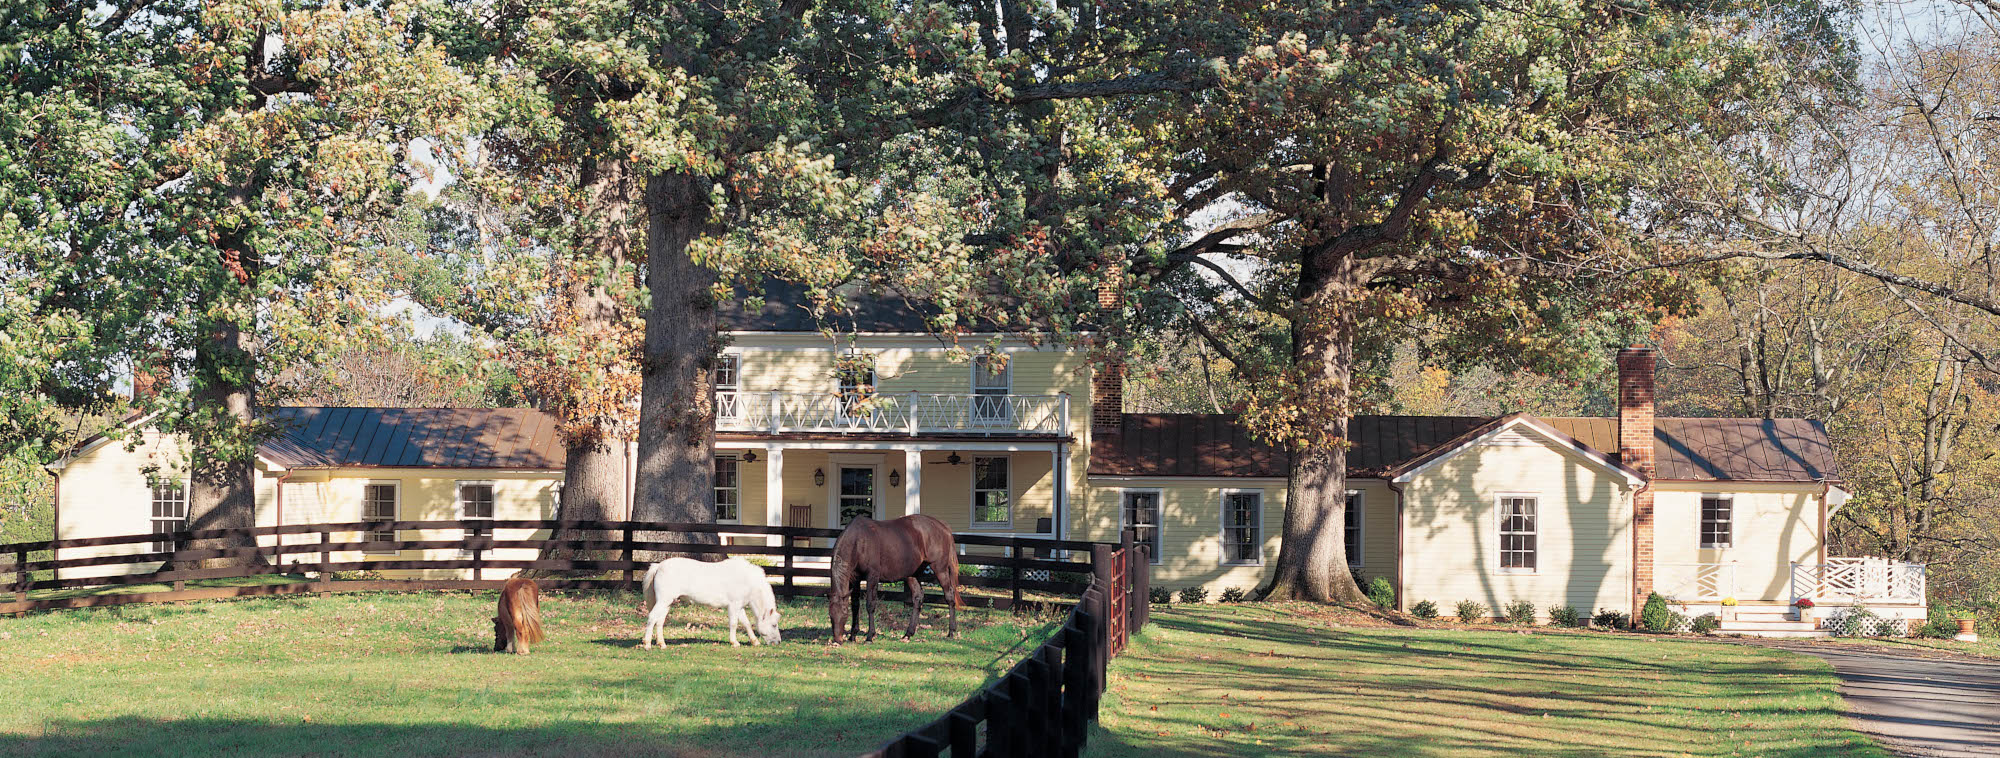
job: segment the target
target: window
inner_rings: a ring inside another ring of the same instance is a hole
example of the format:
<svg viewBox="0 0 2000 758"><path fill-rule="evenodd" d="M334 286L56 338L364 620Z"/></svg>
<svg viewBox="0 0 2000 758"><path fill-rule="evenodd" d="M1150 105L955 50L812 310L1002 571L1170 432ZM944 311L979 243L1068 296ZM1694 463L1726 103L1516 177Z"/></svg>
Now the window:
<svg viewBox="0 0 2000 758"><path fill-rule="evenodd" d="M1012 419L1012 408L1007 396L1011 393L1011 374L1010 363L1002 356L981 355L974 360L972 384L973 390L973 422L977 424L1002 424Z"/></svg>
<svg viewBox="0 0 2000 758"><path fill-rule="evenodd" d="M838 389L839 401L839 421L843 423L857 424L868 423L873 413L862 404L875 394L875 375L873 367L869 367L840 372Z"/></svg>
<svg viewBox="0 0 2000 758"><path fill-rule="evenodd" d="M973 510L973 526L984 528L1005 528L1011 526L1011 503L1009 483L1009 459L1005 457L974 457Z"/></svg>
<svg viewBox="0 0 2000 758"><path fill-rule="evenodd" d="M1147 546L1152 563L1159 564L1161 556L1161 493L1157 490L1125 491L1122 496L1121 527L1137 527L1136 541Z"/></svg>
<svg viewBox="0 0 2000 758"><path fill-rule="evenodd" d="M1261 543L1262 491L1224 490L1222 502L1223 563L1236 565L1255 565L1261 563Z"/></svg>
<svg viewBox="0 0 2000 758"><path fill-rule="evenodd" d="M1537 568L1537 498L1533 496L1509 496L1499 497L1500 515L1500 567L1501 571L1532 572Z"/></svg>
<svg viewBox="0 0 2000 758"><path fill-rule="evenodd" d="M1359 567L1363 565L1364 531L1364 501L1362 492L1350 489L1346 494L1344 544L1349 567Z"/></svg>
<svg viewBox="0 0 2000 758"><path fill-rule="evenodd" d="M736 354L723 354L719 359L714 376L716 414L718 419L726 421L734 421L740 417L741 409L739 399L740 356Z"/></svg>
<svg viewBox="0 0 2000 758"><path fill-rule="evenodd" d="M714 463L713 502L715 510L715 522L720 523L740 523L740 491L739 460L732 456L717 456Z"/></svg>
<svg viewBox="0 0 2000 758"><path fill-rule="evenodd" d="M490 482L460 482L457 489L461 518L468 521L491 521L494 517L494 485ZM493 530L490 524L467 523L464 533L467 538L478 537L492 537ZM462 551L469 556L472 551L468 548Z"/></svg>
<svg viewBox="0 0 2000 758"><path fill-rule="evenodd" d="M362 520L369 522L394 522L397 517L398 487L392 483L371 483L364 486ZM372 529L367 532L365 541L371 543L392 543L396 541L396 531L392 529ZM363 552L382 554L395 554L395 549L371 546Z"/></svg>
<svg viewBox="0 0 2000 758"><path fill-rule="evenodd" d="M188 526L188 505L186 485L181 482L155 483L151 489L152 534L165 534L186 530ZM170 539L152 542L152 552L169 552L176 548Z"/></svg>
<svg viewBox="0 0 2000 758"><path fill-rule="evenodd" d="M1700 546L1705 549L1726 548L1733 547L1733 498L1728 495L1704 495L1701 500L1700 527Z"/></svg>

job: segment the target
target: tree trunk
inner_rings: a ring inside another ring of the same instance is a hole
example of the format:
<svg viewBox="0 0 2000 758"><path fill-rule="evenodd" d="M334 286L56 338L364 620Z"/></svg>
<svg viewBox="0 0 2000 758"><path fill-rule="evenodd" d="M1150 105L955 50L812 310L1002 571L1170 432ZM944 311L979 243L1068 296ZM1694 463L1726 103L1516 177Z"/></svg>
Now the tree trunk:
<svg viewBox="0 0 2000 758"><path fill-rule="evenodd" d="M196 409L218 409L236 429L216 429L204 423L191 437L194 464L188 494L188 523L191 530L250 528L255 526L255 490L254 441L247 429L254 421L254 368L242 329L235 323L225 321L206 325L206 339L197 346L195 364L197 387L193 398ZM256 548L256 539L252 536L197 541L188 546L193 549ZM262 556L245 559L228 558L189 562L184 567L217 567L231 565L266 565Z"/></svg>
<svg viewBox="0 0 2000 758"><path fill-rule="evenodd" d="M646 282L649 293L646 320L634 519L712 524L714 433L712 384L714 359L720 345L715 297L716 272L690 256L689 244L704 232L709 215L708 182L682 171L649 177L645 195L649 215ZM691 541L714 542L713 535L687 535Z"/></svg>
<svg viewBox="0 0 2000 758"><path fill-rule="evenodd" d="M1345 541L1347 431L1351 405L1351 378L1355 331L1355 302L1361 290L1355 258L1347 255L1315 263L1309 255L1301 270L1298 313L1293 317L1293 364L1303 391L1299 399L1323 409L1317 443L1294 446L1291 457L1290 478L1280 551L1271 584L1263 591L1264 599L1356 603L1366 601L1349 569Z"/></svg>
<svg viewBox="0 0 2000 758"><path fill-rule="evenodd" d="M616 339L621 333L621 303L612 288L593 273L599 270L618 271L630 258L630 223L635 179L627 162L617 158L600 161L586 159L580 164L579 182L584 199L574 258L579 264L567 286L577 333L585 339ZM566 418L564 480L557 520L551 539L607 540L621 538L599 530L575 530L567 522L618 520L630 517L626 486L626 445L631 429L622 418L606 415L592 418ZM605 552L580 551L558 543L540 551L540 560L575 560L610 559ZM597 571L537 570L531 575L550 577L596 575ZM595 365L576 367L580 371L601 370Z"/></svg>

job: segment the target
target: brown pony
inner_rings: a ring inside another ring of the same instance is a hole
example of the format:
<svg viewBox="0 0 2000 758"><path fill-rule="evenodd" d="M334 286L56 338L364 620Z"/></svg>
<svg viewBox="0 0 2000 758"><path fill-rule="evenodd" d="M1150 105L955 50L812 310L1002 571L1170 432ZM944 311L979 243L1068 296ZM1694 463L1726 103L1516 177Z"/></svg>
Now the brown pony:
<svg viewBox="0 0 2000 758"><path fill-rule="evenodd" d="M832 599L830 605L833 645L843 643L844 610L850 611L853 627L851 636L860 637L859 596L854 594L861 582L867 581L869 631L866 640L871 642L876 636L876 613L880 583L902 580L907 586L912 615L904 640L913 638L921 616L922 590L918 576L927 567L947 597L951 608L948 636L956 638L956 611L959 607L958 564L952 532L942 521L930 516L918 514L880 522L864 517L855 518L836 541L831 562Z"/></svg>
<svg viewBox="0 0 2000 758"><path fill-rule="evenodd" d="M493 618L495 629L495 651L525 655L529 653L529 645L544 640L540 619L538 586L534 581L517 576L507 580L500 594L497 616Z"/></svg>

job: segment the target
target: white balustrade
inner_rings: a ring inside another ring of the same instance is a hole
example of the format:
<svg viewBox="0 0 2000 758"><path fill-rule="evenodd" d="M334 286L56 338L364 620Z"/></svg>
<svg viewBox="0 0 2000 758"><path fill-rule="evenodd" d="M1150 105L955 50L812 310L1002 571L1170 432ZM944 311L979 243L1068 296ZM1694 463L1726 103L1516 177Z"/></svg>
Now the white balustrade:
<svg viewBox="0 0 2000 758"><path fill-rule="evenodd" d="M717 429L731 431L841 433L997 433L1062 434L1068 430L1068 399L1066 395L1022 395L927 393L844 393L738 392L717 394Z"/></svg>
<svg viewBox="0 0 2000 758"><path fill-rule="evenodd" d="M1809 598L1819 601L1924 603L1926 595L1927 579L1925 564L1895 563L1884 558L1861 557L1857 558L1830 558L1826 564L1792 564L1791 582L1793 598Z"/></svg>
<svg viewBox="0 0 2000 758"><path fill-rule="evenodd" d="M1655 586L1661 588L1661 595L1677 601L1717 601L1738 596L1737 585L1737 563L1680 563L1664 562L1656 565L1656 575Z"/></svg>

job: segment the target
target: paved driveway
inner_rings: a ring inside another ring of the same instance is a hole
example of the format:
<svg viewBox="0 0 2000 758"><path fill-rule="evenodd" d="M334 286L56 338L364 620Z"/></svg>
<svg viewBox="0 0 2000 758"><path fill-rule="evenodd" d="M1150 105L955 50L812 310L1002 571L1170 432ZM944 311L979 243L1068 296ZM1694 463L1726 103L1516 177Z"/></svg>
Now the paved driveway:
<svg viewBox="0 0 2000 758"><path fill-rule="evenodd" d="M1929 656L1853 645L1761 640L1758 644L1814 655L1831 663L1842 681L1839 691L1852 708L1850 716L1856 728L1876 738L1883 746L1904 756L2000 756L2000 661L1958 657Z"/></svg>

